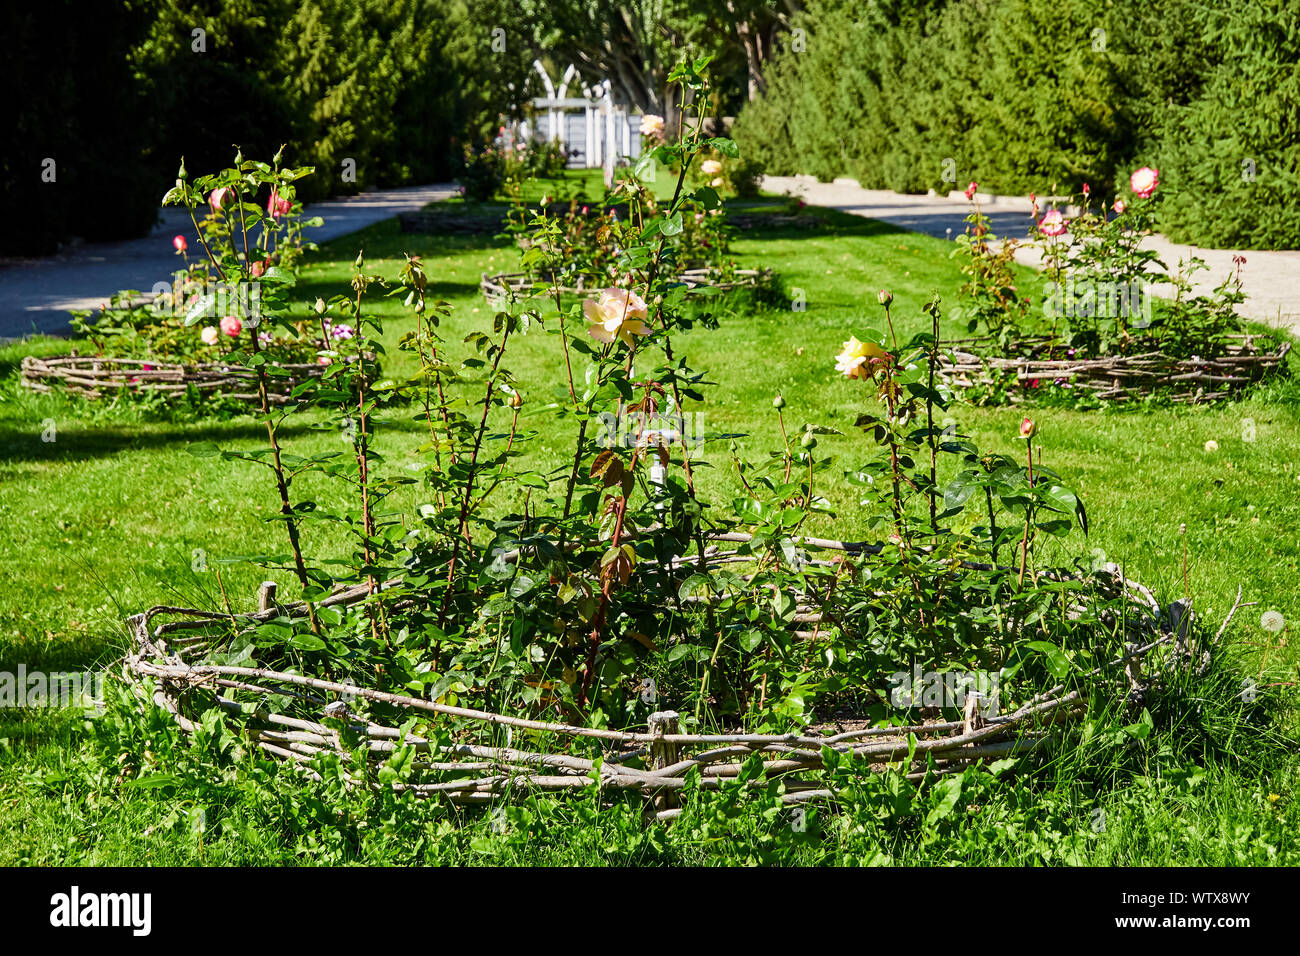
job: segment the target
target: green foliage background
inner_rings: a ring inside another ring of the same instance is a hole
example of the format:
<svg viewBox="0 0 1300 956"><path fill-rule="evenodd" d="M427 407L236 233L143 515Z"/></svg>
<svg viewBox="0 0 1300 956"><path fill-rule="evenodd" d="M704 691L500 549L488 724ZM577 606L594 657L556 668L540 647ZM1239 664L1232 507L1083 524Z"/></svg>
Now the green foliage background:
<svg viewBox="0 0 1300 956"><path fill-rule="evenodd" d="M810 0L768 71L768 94L743 110L734 132L746 153L765 162L771 174L854 175L865 187L914 192L962 188L972 179L992 193L1076 192L1085 181L1101 196L1126 188L1128 173L1139 164L1155 165L1168 189L1163 227L1174 239L1217 247L1294 248L1300 245L1300 0L1152 0L1139 4L1069 0L882 0L865 6L844 0ZM1247 160L1254 162L1254 182L1242 175Z"/></svg>
<svg viewBox="0 0 1300 956"><path fill-rule="evenodd" d="M0 253L41 254L73 234L92 241L138 235L152 225L162 194L173 183L180 157L194 173L230 164L236 143L247 155L268 158L286 143L285 163L315 165L319 172L303 183L302 197L308 200L362 189L447 179L460 168L460 139L476 135L491 123L513 59L492 56L487 34L466 0L131 0L119 5L93 5L55 0L13 14L0 43L8 74L3 118L7 142L0 160ZM41 183L41 161L48 156L56 160L57 181ZM344 182L341 163L346 157L356 162L356 182ZM196 51L194 31L202 29L205 50Z"/></svg>

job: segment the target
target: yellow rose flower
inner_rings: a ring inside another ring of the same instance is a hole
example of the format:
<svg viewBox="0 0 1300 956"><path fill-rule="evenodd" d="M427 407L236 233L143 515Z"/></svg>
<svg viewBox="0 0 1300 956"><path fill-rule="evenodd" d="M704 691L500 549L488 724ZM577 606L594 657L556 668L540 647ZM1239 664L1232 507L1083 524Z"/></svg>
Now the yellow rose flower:
<svg viewBox="0 0 1300 956"><path fill-rule="evenodd" d="M869 366L872 361L885 357L887 353L877 345L870 343L864 343L852 336L843 345L843 350L837 357L835 369L850 378L866 380L872 377L872 372Z"/></svg>
<svg viewBox="0 0 1300 956"><path fill-rule="evenodd" d="M633 335L648 336L651 330L645 323L649 312L644 301L634 291L615 288L606 288L597 299L583 301L584 316L593 323L589 328L589 334L598 341L608 344L620 339L629 349L635 348Z"/></svg>

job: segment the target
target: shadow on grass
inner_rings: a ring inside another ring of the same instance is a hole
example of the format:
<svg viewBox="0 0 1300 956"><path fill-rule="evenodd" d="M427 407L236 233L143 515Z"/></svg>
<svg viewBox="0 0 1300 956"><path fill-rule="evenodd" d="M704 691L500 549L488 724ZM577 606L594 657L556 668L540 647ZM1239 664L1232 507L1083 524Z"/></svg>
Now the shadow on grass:
<svg viewBox="0 0 1300 956"><path fill-rule="evenodd" d="M84 461L112 456L125 451L157 450L172 445L202 442L266 441L266 426L256 420L205 424L200 426L171 426L163 424L116 423L108 424L79 423L57 427L53 441L43 441L42 428L36 423L21 428L10 424L0 424L0 464L12 464L20 462L65 462ZM281 437L288 437L308 431L308 425L283 423L279 430Z"/></svg>

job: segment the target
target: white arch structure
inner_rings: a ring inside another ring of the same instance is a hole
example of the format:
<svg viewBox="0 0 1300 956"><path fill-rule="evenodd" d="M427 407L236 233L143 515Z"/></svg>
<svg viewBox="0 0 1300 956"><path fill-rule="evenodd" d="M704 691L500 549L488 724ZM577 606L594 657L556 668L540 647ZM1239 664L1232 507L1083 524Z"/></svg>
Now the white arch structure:
<svg viewBox="0 0 1300 956"><path fill-rule="evenodd" d="M542 62L536 59L532 65L542 82L546 94L532 99L534 107L545 111L545 138L562 144L570 158L570 164L590 168L605 168L609 179L618 160L635 158L640 152L639 126L634 129L632 118L626 107L614 102L610 80L605 79L589 87L583 87L583 96L568 96L570 86L581 81L580 73L573 63L566 68L557 87ZM579 110L584 112L584 121L579 134L571 136L567 117ZM515 125L514 136L526 138L542 131L530 129L525 121ZM572 142L578 135L582 136L582 143ZM580 158L578 162L574 162L575 151Z"/></svg>

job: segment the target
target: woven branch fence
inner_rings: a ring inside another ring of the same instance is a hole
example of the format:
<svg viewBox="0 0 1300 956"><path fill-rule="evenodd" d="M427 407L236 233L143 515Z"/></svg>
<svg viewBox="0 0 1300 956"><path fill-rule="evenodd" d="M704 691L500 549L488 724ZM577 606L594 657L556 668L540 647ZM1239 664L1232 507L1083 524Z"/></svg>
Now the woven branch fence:
<svg viewBox="0 0 1300 956"><path fill-rule="evenodd" d="M500 303L537 296L554 294L556 287L544 279L525 273L485 274L481 278L480 288L489 303ZM721 279L716 271L706 268L682 270L676 281L693 291L707 288L721 292L744 288L758 288L771 282L774 272L770 269L738 269L730 272L727 279ZM580 277L575 285L560 286L557 291L563 295L584 295L596 292L608 285L607 281L599 277L592 277L589 285L586 278Z"/></svg>
<svg viewBox="0 0 1300 956"><path fill-rule="evenodd" d="M1030 339L1014 346L1025 356L1001 357L986 354L995 347L993 338L957 340L941 344L952 355L941 354L939 372L949 383L963 388L989 382L992 378L1014 374L1019 386L1036 387L1035 383L1048 385L1062 379L1073 387L1090 390L1097 398L1122 402L1136 399L1159 390L1169 390L1172 402L1194 404L1220 400L1262 380L1269 373L1280 368L1291 346L1268 335L1233 335L1225 354L1212 358L1175 358L1156 350L1090 359L1035 357L1052 349L1050 337Z"/></svg>
<svg viewBox="0 0 1300 956"><path fill-rule="evenodd" d="M187 365L156 360L63 355L50 357L25 356L21 365L21 385L39 392L49 392L59 389L91 399L98 399L119 393L123 390L146 391L172 397L184 396L192 386L201 396L221 391L226 397L247 401L259 401L257 369L220 363ZM290 402L292 390L304 381L321 376L326 368L316 363L275 363L288 374L267 376L268 401L281 405Z"/></svg>
<svg viewBox="0 0 1300 956"><path fill-rule="evenodd" d="M269 755L294 763L312 777L310 763L317 754L338 753L356 785L402 745L415 752L409 779L391 784L398 791L445 798L458 803L484 803L517 793L578 791L595 783L612 793L633 791L642 794L649 814L666 821L678 815L689 771L699 770L699 788L716 791L740 777L746 760L761 754L765 774L743 786L760 787L778 776L785 784L785 804L835 797L833 790L806 775L822 769L824 748L862 760L875 771L897 766L914 782L932 773L955 773L978 761L1031 753L1057 744L1086 706L1085 692L1059 684L1002 715L984 713L979 695L967 695L963 719L906 726L773 734L730 733L682 734L675 711L650 714L645 730L598 729L496 713L289 672L208 662L204 659L242 630L262 621L305 616L305 604L275 606L275 584L267 582L258 595L259 611L235 615L175 607L156 607L127 619L135 650L124 660L127 679L141 692L151 679L155 703L166 709L187 734L195 730L199 710L205 705L244 715L257 703L245 726L250 742ZM1186 626L1162 630L1160 605L1145 587L1124 579L1112 565L1098 573L1107 596L1119 595L1135 610L1131 644L1112 668L1122 668L1123 677L1097 678L1094 691L1113 683L1126 693L1142 690L1141 661L1159 647L1186 641ZM734 550L751 536L734 533L715 535L702 558L710 565L759 560ZM801 537L799 548L851 555L877 550L874 544ZM800 604L793 623L814 626L794 633L815 641L823 618L821 610ZM371 597L367 584L341 589L319 606L349 605ZM439 735L403 734L396 727L415 714ZM344 740L343 729L369 755L370 767L359 768ZM700 556L672 561L698 569ZM279 713L269 709L267 700L288 701ZM381 588L401 587L397 578ZM364 709L388 721L370 719Z"/></svg>

